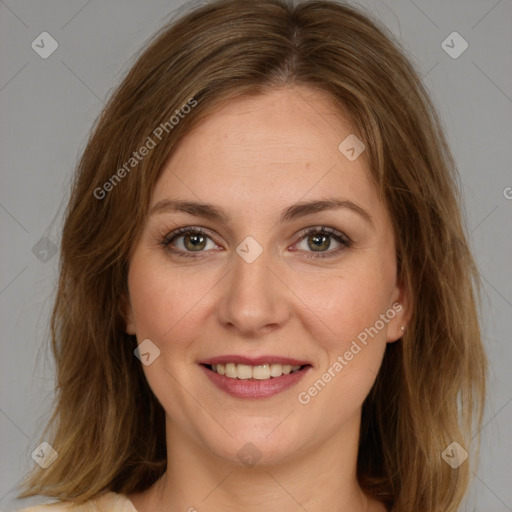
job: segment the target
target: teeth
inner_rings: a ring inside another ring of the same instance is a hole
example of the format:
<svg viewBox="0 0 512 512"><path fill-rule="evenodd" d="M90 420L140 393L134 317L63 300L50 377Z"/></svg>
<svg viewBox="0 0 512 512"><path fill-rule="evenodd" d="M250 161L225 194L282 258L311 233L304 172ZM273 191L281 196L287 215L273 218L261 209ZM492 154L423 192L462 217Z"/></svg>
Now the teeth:
<svg viewBox="0 0 512 512"><path fill-rule="evenodd" d="M225 365L225 375L228 377L233 378L237 378L237 370L236 365L232 363L229 363ZM221 365L216 365L219 366Z"/></svg>
<svg viewBox="0 0 512 512"><path fill-rule="evenodd" d="M251 367L252 376L254 379L261 380L265 380L270 379L271 375L271 372L270 367L268 364L264 364L259 366Z"/></svg>
<svg viewBox="0 0 512 512"><path fill-rule="evenodd" d="M292 368L290 365L272 364L270 368L270 373L272 377L277 377L283 374L288 374L291 372Z"/></svg>
<svg viewBox="0 0 512 512"><path fill-rule="evenodd" d="M220 375L224 375L230 378L246 380L247 379L266 380L295 372L301 368L301 366L296 366L276 364L266 364L254 366L243 364L228 363L226 364L222 364L212 365L212 370Z"/></svg>
<svg viewBox="0 0 512 512"><path fill-rule="evenodd" d="M242 364L238 364L237 366L236 364L236 369L237 377L240 379L248 379L252 378L253 371L251 366Z"/></svg>

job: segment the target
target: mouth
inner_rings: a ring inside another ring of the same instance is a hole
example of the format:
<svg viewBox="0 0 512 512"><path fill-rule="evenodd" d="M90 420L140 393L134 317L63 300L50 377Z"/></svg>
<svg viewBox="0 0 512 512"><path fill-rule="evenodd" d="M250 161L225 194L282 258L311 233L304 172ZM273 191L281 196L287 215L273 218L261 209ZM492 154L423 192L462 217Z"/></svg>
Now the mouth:
<svg viewBox="0 0 512 512"><path fill-rule="evenodd" d="M257 380L261 381L278 378L282 376L296 373L311 365L294 365L274 363L266 363L257 365L253 365L232 363L225 364L203 364L207 369L220 375L231 379L250 380Z"/></svg>
<svg viewBox="0 0 512 512"><path fill-rule="evenodd" d="M209 381L218 389L234 397L247 399L268 398L287 390L297 384L314 366L303 361L287 358L281 358L269 356L254 359L238 356L224 356L204 361L199 364Z"/></svg>

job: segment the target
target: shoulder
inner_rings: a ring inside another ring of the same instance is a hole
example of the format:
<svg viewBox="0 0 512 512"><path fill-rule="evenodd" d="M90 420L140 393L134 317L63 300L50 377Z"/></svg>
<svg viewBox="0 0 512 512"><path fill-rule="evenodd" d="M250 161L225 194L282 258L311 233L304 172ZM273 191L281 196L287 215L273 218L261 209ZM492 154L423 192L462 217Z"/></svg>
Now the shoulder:
<svg viewBox="0 0 512 512"><path fill-rule="evenodd" d="M22 509L17 512L98 512L98 510L107 510L110 512L137 512L132 503L125 495L112 492L108 492L77 506L70 501L53 502Z"/></svg>

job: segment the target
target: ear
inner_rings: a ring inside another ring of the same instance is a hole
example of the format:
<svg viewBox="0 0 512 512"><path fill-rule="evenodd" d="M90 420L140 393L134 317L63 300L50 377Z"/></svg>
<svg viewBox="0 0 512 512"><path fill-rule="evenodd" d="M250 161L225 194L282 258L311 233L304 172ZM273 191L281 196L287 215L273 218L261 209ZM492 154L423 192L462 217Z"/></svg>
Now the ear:
<svg viewBox="0 0 512 512"><path fill-rule="evenodd" d="M126 294L122 294L119 303L119 309L121 317L124 321L125 327L125 332L131 335L135 335L136 333L134 318L132 307L129 298Z"/></svg>
<svg viewBox="0 0 512 512"><path fill-rule="evenodd" d="M392 296L392 300L387 315L390 320L388 324L387 335L386 341L389 343L395 342L401 338L407 330L408 325L412 315L412 298L410 292L404 285L397 283Z"/></svg>

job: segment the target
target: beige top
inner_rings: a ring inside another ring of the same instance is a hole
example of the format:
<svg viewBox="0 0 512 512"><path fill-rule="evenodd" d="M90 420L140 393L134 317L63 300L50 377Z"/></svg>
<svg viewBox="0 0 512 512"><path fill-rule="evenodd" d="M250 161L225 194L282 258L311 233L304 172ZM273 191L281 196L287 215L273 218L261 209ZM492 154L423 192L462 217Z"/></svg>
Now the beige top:
<svg viewBox="0 0 512 512"><path fill-rule="evenodd" d="M80 506L72 507L72 502L54 502L27 508L21 510L18 512L66 512L70 511L77 512L137 512L131 501L123 494L118 494L113 492L109 492L87 502Z"/></svg>

